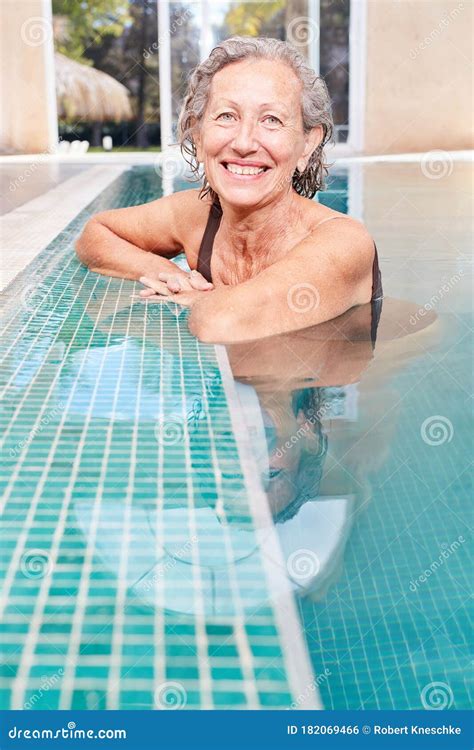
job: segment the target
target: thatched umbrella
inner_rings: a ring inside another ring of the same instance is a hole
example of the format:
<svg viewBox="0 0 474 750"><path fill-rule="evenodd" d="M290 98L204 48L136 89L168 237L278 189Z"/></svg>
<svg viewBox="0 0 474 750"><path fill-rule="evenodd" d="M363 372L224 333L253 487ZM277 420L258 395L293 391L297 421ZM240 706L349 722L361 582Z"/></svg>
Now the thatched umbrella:
<svg viewBox="0 0 474 750"><path fill-rule="evenodd" d="M91 122L122 121L131 119L133 115L129 99L129 92L127 88L109 75L92 67L81 64L59 53L55 53L56 81L56 87L58 114L60 118L75 118Z"/></svg>

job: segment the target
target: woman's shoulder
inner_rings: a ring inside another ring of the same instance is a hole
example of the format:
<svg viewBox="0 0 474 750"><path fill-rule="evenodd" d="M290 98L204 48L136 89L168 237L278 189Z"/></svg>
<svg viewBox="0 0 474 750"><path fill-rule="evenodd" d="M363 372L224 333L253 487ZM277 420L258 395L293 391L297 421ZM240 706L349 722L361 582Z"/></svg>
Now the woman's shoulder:
<svg viewBox="0 0 474 750"><path fill-rule="evenodd" d="M174 193L168 197L171 200L176 230L179 234L179 241L186 254L188 264L194 269L198 252L208 219L212 202L208 196L200 198L200 189L190 189Z"/></svg>
<svg viewBox="0 0 474 750"><path fill-rule="evenodd" d="M347 214L336 210L314 200L306 198L302 198L302 207L306 215L310 231L316 231L319 227L323 225L329 229L338 229L342 227L346 230L350 230L357 234L363 235L365 232L368 236L368 231L362 222Z"/></svg>
<svg viewBox="0 0 474 750"><path fill-rule="evenodd" d="M310 233L315 236L322 236L320 235L339 237L343 239L351 238L356 244L373 254L374 241L363 222L349 215L323 205L313 200L305 199L308 205L304 206L307 213L307 219Z"/></svg>
<svg viewBox="0 0 474 750"><path fill-rule="evenodd" d="M306 219L309 235L318 246L324 246L338 261L347 271L349 275L358 276L362 273L368 277L372 268L374 259L374 241L365 225L357 219L311 200L305 199L308 205L304 206L306 213Z"/></svg>
<svg viewBox="0 0 474 750"><path fill-rule="evenodd" d="M206 222L211 205L211 201L209 197L200 198L200 188L184 190L173 193L168 198L172 205L176 216L180 218L183 223L183 229L191 227L194 220L202 221Z"/></svg>

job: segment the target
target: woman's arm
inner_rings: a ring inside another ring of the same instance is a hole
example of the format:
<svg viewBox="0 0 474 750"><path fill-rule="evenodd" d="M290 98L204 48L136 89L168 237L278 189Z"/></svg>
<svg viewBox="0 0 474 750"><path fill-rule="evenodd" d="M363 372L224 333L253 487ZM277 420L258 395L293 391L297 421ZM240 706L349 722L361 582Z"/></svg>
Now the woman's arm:
<svg viewBox="0 0 474 750"><path fill-rule="evenodd" d="M193 227L204 215L206 208L200 205L197 196L198 191L190 190L174 194L143 205L101 212L88 221L76 244L76 251L80 260L92 271L106 275L136 280L145 275L157 278L160 272L171 271L178 274L183 273L170 259L182 252L186 233L186 227Z"/></svg>
<svg viewBox="0 0 474 750"><path fill-rule="evenodd" d="M192 304L189 325L191 332L204 342L221 343L235 343L283 333L308 327L337 317L355 305L367 303L371 298L374 244L367 230L356 220L348 219L343 222L330 222L316 229L311 236L300 243L282 260L268 267L254 278L233 287L219 287L212 291L196 297ZM180 294L173 296L178 303Z"/></svg>

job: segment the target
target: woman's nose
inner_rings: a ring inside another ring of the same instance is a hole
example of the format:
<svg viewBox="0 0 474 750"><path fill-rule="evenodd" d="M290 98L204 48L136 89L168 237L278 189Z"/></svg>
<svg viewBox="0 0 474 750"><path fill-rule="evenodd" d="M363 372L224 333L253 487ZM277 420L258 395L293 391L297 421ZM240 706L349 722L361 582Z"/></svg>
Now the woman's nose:
<svg viewBox="0 0 474 750"><path fill-rule="evenodd" d="M237 131L234 136L233 145L234 149L240 153L248 153L258 149L258 144L256 140L256 124L250 121L241 121L237 127Z"/></svg>

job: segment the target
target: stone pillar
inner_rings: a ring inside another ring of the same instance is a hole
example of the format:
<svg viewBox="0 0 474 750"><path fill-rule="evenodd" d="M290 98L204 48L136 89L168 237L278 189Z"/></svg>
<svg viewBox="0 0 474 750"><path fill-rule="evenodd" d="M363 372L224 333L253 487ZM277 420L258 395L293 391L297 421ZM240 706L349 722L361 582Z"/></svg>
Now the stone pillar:
<svg viewBox="0 0 474 750"><path fill-rule="evenodd" d="M0 0L0 45L2 50L0 76L0 93L2 105L0 116L0 153L43 153L53 152L58 141L58 130L55 85L53 34L51 0Z"/></svg>

